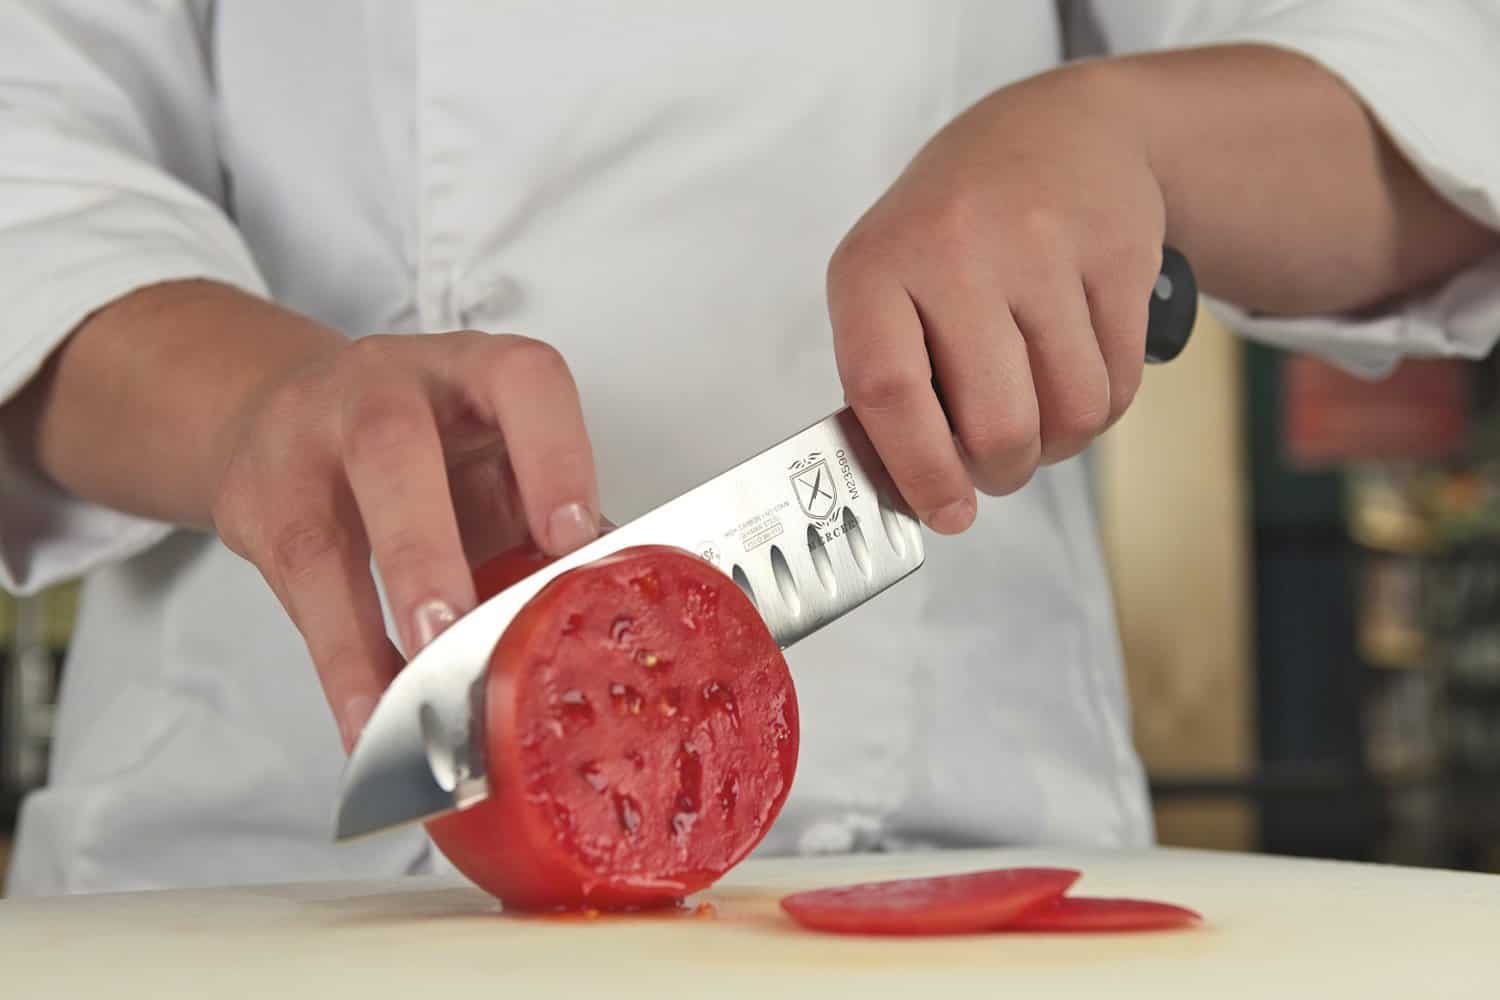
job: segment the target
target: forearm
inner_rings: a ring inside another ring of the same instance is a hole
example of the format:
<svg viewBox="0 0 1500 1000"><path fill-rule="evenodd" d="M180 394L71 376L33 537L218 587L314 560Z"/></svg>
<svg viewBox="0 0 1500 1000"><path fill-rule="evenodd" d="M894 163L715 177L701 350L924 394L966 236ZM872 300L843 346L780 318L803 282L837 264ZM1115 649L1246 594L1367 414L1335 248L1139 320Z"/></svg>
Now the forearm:
<svg viewBox="0 0 1500 1000"><path fill-rule="evenodd" d="M119 509L192 527L210 527L213 496L234 419L269 378L307 363L345 342L341 334L273 304L214 282L189 281L150 286L111 304L85 321L23 392L0 409L0 426L21 458L72 493Z"/></svg>
<svg viewBox="0 0 1500 1000"><path fill-rule="evenodd" d="M1500 245L1500 238L1447 203L1412 168L1390 143L1355 95L1330 73L1302 56L1267 47L1246 45L1164 52L1101 62L1091 70L1115 99L1125 96L1140 124L1167 209L1168 240L1188 253L1206 290L1248 309L1280 314L1352 312L1435 281Z"/></svg>

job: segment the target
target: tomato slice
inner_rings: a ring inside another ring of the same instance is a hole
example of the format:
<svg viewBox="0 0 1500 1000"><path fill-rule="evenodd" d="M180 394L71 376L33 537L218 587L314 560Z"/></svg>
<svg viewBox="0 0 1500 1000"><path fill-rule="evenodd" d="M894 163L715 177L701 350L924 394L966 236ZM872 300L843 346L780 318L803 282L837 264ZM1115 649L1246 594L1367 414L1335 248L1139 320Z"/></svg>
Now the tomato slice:
<svg viewBox="0 0 1500 1000"><path fill-rule="evenodd" d="M1009 868L938 877L891 880L809 891L783 897L781 906L797 923L812 929L846 934L931 935L989 931L1016 918L1021 914L1059 899L1081 875L1076 870L1051 868Z"/></svg>
<svg viewBox="0 0 1500 1000"><path fill-rule="evenodd" d="M465 875L513 909L627 909L671 903L712 883L758 844L779 812L792 785L799 740L797 705L790 675L776 642L749 600L727 575L690 553L665 546L631 548L559 575L526 604L500 639L490 661L484 699L492 795L482 803L428 822L434 842ZM475 572L481 598L545 565L547 559L524 549L498 557Z"/></svg>
<svg viewBox="0 0 1500 1000"><path fill-rule="evenodd" d="M997 928L1006 931L1051 932L1111 932L1171 929L1195 925L1201 922L1201 915L1191 909L1163 902L1124 898L1108 898L1064 896L1046 905L1026 911Z"/></svg>

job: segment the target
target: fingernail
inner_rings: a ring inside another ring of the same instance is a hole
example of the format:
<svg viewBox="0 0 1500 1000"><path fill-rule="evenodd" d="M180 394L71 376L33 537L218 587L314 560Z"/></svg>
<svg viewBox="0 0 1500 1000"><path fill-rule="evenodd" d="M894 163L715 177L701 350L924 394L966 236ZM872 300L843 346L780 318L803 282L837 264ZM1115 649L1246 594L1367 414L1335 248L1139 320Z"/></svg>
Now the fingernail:
<svg viewBox="0 0 1500 1000"><path fill-rule="evenodd" d="M373 712L377 701L369 695L354 695L346 702L340 721L340 731L346 751L352 750L354 745Z"/></svg>
<svg viewBox="0 0 1500 1000"><path fill-rule="evenodd" d="M594 520L583 505L575 502L562 505L553 511L548 521L548 546L554 554L566 554L595 539L598 533Z"/></svg>
<svg viewBox="0 0 1500 1000"><path fill-rule="evenodd" d="M976 512L976 504L972 499L966 498L950 503L927 516L927 523L932 530L941 534L956 534L966 529L972 522Z"/></svg>
<svg viewBox="0 0 1500 1000"><path fill-rule="evenodd" d="M431 642L439 634L455 621L456 615L452 607L443 600L433 599L418 605L413 614L413 636L416 646L411 652L412 656Z"/></svg>

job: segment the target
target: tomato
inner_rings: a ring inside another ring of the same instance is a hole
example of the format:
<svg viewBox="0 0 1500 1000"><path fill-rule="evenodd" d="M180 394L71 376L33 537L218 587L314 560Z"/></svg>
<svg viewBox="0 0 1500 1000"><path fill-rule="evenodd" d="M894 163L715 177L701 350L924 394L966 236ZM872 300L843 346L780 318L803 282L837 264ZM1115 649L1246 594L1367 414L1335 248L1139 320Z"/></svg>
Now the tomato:
<svg viewBox="0 0 1500 1000"><path fill-rule="evenodd" d="M1185 907L1154 901L1118 898L1074 897L1065 896L1049 904L1025 912L998 928L1007 931L1077 932L1109 932L1168 929L1191 926L1201 922L1201 915Z"/></svg>
<svg viewBox="0 0 1500 1000"><path fill-rule="evenodd" d="M1012 868L938 877L881 881L798 893L781 899L781 907L798 923L815 930L855 934L928 935L990 931L1029 910L1058 900L1081 874L1071 869L1037 868Z"/></svg>
<svg viewBox="0 0 1500 1000"><path fill-rule="evenodd" d="M477 599L482 602L554 561L553 557L548 556L532 545L526 544L501 553L483 563L473 571Z"/></svg>
<svg viewBox="0 0 1500 1000"><path fill-rule="evenodd" d="M799 744L797 705L791 677L777 644L752 604L727 575L690 553L663 546L631 548L559 575L526 604L497 643L489 663L484 704L491 795L479 804L428 822L433 840L462 873L514 909L624 909L668 904L707 886L751 852L779 813L792 784ZM475 572L482 597L525 576L548 561L533 550L506 553Z"/></svg>

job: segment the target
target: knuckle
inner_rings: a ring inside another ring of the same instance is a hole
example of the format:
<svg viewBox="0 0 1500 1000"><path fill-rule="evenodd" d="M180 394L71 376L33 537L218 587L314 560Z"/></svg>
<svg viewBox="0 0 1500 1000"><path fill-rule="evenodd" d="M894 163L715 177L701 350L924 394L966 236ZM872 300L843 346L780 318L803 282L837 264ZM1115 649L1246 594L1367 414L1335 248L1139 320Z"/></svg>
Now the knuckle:
<svg viewBox="0 0 1500 1000"><path fill-rule="evenodd" d="M242 471L243 459L233 459L226 471L212 498L210 516L215 532L229 550L242 557L248 556L247 533L244 514L248 506L246 500L246 484L250 478Z"/></svg>
<svg viewBox="0 0 1500 1000"><path fill-rule="evenodd" d="M461 347L479 348L489 344L498 337L509 336L502 333L494 333L472 328L465 328L428 336L428 342L435 344L449 344Z"/></svg>
<svg viewBox="0 0 1500 1000"><path fill-rule="evenodd" d="M934 465L918 465L893 473L901 492L916 511L935 511L965 498L968 494L964 481L955 482L955 478L947 469Z"/></svg>
<svg viewBox="0 0 1500 1000"><path fill-rule="evenodd" d="M981 220L986 212L981 198L968 184L956 183L947 190L930 211L927 224L931 238L938 248L964 253L980 239Z"/></svg>
<svg viewBox="0 0 1500 1000"><path fill-rule="evenodd" d="M341 546L340 532L333 524L315 519L292 519L281 525L272 533L269 556L274 567L287 579L294 580L303 576L311 569L340 550Z"/></svg>
<svg viewBox="0 0 1500 1000"><path fill-rule="evenodd" d="M570 368L560 351L552 345L542 341L518 335L509 335L496 338L499 364L504 371L519 378L531 378L542 377L571 379Z"/></svg>
<svg viewBox="0 0 1500 1000"><path fill-rule="evenodd" d="M1040 434L1039 419L1034 406L986 420L960 419L957 435L967 454L980 463L1002 462L1023 457L1034 448Z"/></svg>
<svg viewBox="0 0 1500 1000"><path fill-rule="evenodd" d="M830 292L861 283L867 275L880 268L886 255L885 240L870 225L858 224L843 237L830 256L826 276Z"/></svg>
<svg viewBox="0 0 1500 1000"><path fill-rule="evenodd" d="M862 365L855 368L844 381L847 400L857 411L884 412L910 404L927 388L929 376L903 367Z"/></svg>
<svg viewBox="0 0 1500 1000"><path fill-rule="evenodd" d="M256 430L288 438L298 436L304 429L315 425L313 414L319 406L326 405L328 396L320 380L312 377L294 377L283 380L268 391L257 413Z"/></svg>
<svg viewBox="0 0 1500 1000"><path fill-rule="evenodd" d="M1043 455L1047 461L1056 461L1076 455L1087 447L1091 441L1107 428L1111 420L1112 386L1107 369L1101 363L1096 372L1079 372L1077 381L1065 392L1056 392L1048 397L1054 402L1050 409L1045 407L1041 415Z"/></svg>
<svg viewBox="0 0 1500 1000"><path fill-rule="evenodd" d="M413 531L405 531L381 540L375 546L376 556L383 578L393 590L406 594L424 590L423 582L440 562L437 547L424 536Z"/></svg>
<svg viewBox="0 0 1500 1000"><path fill-rule="evenodd" d="M341 356L345 363L358 368L383 367L394 363L394 355L400 339L397 335L387 334L372 334L355 339L344 349Z"/></svg>
<svg viewBox="0 0 1500 1000"><path fill-rule="evenodd" d="M1075 456L1085 450L1095 437L1107 427L1109 419L1107 410L1102 408L1097 411L1092 411L1086 416L1070 416L1056 420L1043 435L1043 455L1047 461L1058 461Z"/></svg>
<svg viewBox="0 0 1500 1000"><path fill-rule="evenodd" d="M1123 237L1115 239L1104 238L1098 242L1098 249L1103 273L1119 275L1121 280L1138 292L1134 296L1145 302L1145 296L1138 293L1139 287L1144 284L1149 288L1159 272L1162 256L1160 247L1136 239Z"/></svg>
<svg viewBox="0 0 1500 1000"><path fill-rule="evenodd" d="M1022 457L999 467L976 469L976 485L982 493L992 496L1004 496L1015 492L1027 485L1034 476L1042 457L1039 443L1033 445L1030 451Z"/></svg>
<svg viewBox="0 0 1500 1000"><path fill-rule="evenodd" d="M1033 205L1021 211L1016 223L1016 231L1021 237L1028 250L1036 259L1055 263L1067 258L1071 242L1069 224L1063 214L1049 205Z"/></svg>
<svg viewBox="0 0 1500 1000"><path fill-rule="evenodd" d="M1102 399L1069 408L1060 413L1053 425L1053 433L1055 438L1061 441L1078 444L1078 450L1107 426L1110 411L1108 403Z"/></svg>
<svg viewBox="0 0 1500 1000"><path fill-rule="evenodd" d="M1042 448L1039 424L1034 412L1029 417L1020 415L1008 420L959 434L959 439L974 471L975 486L988 495L1003 495L1018 489L1030 479L1040 457Z"/></svg>
<svg viewBox="0 0 1500 1000"><path fill-rule="evenodd" d="M422 430L422 414L420 408L410 401L386 394L365 395L351 408L344 435L346 456L355 461L371 460L375 461L419 437Z"/></svg>

